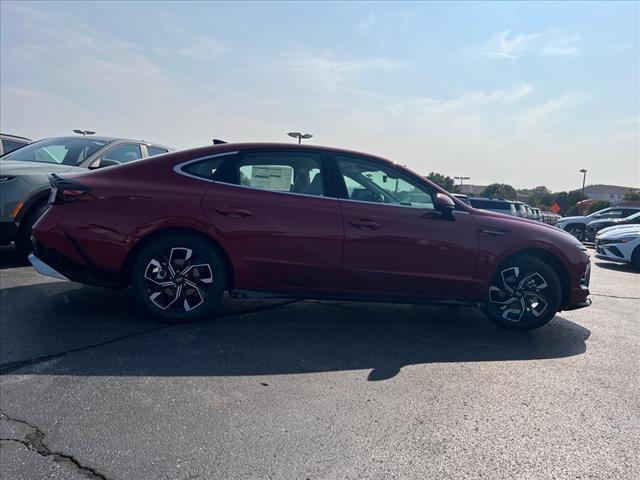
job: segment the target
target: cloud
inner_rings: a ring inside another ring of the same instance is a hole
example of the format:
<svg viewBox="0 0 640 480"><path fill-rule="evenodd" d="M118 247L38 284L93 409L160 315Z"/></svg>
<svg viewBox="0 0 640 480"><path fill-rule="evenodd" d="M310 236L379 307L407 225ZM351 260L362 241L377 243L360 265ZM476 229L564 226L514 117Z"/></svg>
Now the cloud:
<svg viewBox="0 0 640 480"><path fill-rule="evenodd" d="M339 88L351 83L352 84L364 76L373 72L391 72L404 66L404 62L383 58L375 58L355 60L337 60L331 57L305 54L289 55L275 66L293 73L303 85L314 86L319 85L328 91L335 91Z"/></svg>
<svg viewBox="0 0 640 480"><path fill-rule="evenodd" d="M519 121L519 126L522 131L542 130L547 127L549 122L557 121L562 118L574 107L584 102L582 97L573 93L569 93L557 98L549 100L538 106L530 108L523 113Z"/></svg>
<svg viewBox="0 0 640 480"><path fill-rule="evenodd" d="M372 29L377 23L375 15L373 13L369 13L366 17L357 22L353 27L355 32L362 34L366 33L372 30Z"/></svg>
<svg viewBox="0 0 640 480"><path fill-rule="evenodd" d="M510 30L505 30L496 34L483 46L475 50L479 55L485 57L516 60L530 54L535 54L557 56L574 56L579 53L578 44L579 40L579 36L574 34L568 35L557 32L531 33L512 34Z"/></svg>
<svg viewBox="0 0 640 480"><path fill-rule="evenodd" d="M189 57L198 60L210 60L218 57L223 54L228 52L229 50L222 42L205 36L199 35L192 42L184 46L173 48L156 48L153 52L164 55L175 55Z"/></svg>

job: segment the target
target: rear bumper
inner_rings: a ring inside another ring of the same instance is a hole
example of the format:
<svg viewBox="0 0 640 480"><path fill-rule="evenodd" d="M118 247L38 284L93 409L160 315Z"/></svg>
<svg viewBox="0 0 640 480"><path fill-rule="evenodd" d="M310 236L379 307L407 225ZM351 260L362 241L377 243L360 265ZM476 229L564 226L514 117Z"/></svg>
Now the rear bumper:
<svg viewBox="0 0 640 480"><path fill-rule="evenodd" d="M70 242L73 249L77 251L78 256L85 259L84 264L74 260L54 249L46 247L43 243L32 237L33 249L33 253L29 259L34 258L32 264L36 269L41 274L85 284L110 288L118 288L125 287L126 283L119 274L97 268L89 261L85 254L75 242Z"/></svg>
<svg viewBox="0 0 640 480"><path fill-rule="evenodd" d="M33 254L29 254L28 258L33 267L37 270L36 271L42 275L51 277L63 280L67 280L69 279L37 257Z"/></svg>

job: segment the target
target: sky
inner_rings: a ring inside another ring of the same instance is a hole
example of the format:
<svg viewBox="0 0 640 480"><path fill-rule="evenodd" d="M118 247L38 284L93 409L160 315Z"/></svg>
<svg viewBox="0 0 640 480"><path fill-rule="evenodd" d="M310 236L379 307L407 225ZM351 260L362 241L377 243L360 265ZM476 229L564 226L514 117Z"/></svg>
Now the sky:
<svg viewBox="0 0 640 480"><path fill-rule="evenodd" d="M583 167L588 170L587 182L640 187L640 2L445 3L287 2L226 3L116 2L0 2L0 127L3 132L37 138L71 134L73 128L91 129L103 135L142 139L184 149L209 144L212 140L290 142L287 132L298 131L315 135L309 143L347 148L383 156L425 174L434 171L451 176L468 176L472 184L509 183L520 189L544 185L555 191L581 187Z"/></svg>

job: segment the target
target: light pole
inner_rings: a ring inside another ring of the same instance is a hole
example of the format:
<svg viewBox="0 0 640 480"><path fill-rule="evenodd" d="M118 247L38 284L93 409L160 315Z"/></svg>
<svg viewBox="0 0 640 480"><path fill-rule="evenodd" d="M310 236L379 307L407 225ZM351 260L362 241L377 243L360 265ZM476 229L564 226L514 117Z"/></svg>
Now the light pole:
<svg viewBox="0 0 640 480"><path fill-rule="evenodd" d="M298 144L301 144L301 140L304 139L309 139L313 137L313 135L307 133L303 134L299 132L289 132L287 135L291 137L299 139L298 140Z"/></svg>
<svg viewBox="0 0 640 480"><path fill-rule="evenodd" d="M580 206L581 204L580 213L582 214L584 210L584 199L585 195L584 194L586 178L587 170L585 169L581 169L580 172L583 173L583 181L582 190L581 201Z"/></svg>
<svg viewBox="0 0 640 480"><path fill-rule="evenodd" d="M459 180L460 180L460 191L462 194L462 185L464 180L468 180L471 178L468 176L455 176L454 179Z"/></svg>

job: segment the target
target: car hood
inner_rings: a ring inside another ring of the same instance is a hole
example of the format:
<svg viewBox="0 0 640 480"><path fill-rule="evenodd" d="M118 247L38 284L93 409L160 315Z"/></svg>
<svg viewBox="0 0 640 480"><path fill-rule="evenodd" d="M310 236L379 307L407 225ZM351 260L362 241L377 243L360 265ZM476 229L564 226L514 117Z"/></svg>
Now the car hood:
<svg viewBox="0 0 640 480"><path fill-rule="evenodd" d="M632 224L630 225L623 225L608 227L599 231L597 238L601 239L614 237L618 235L624 234L635 233L640 233L640 225L636 224Z"/></svg>
<svg viewBox="0 0 640 480"><path fill-rule="evenodd" d="M571 216L569 217L564 217L558 220L557 223L576 222L581 222L588 221L593 217L583 216Z"/></svg>
<svg viewBox="0 0 640 480"><path fill-rule="evenodd" d="M551 231L554 235L559 234L561 238L569 238L574 244L576 240L574 236L567 232L555 226L538 221L525 218L508 215L493 211L474 209L476 214L476 219L479 221L480 225L484 225L482 219L488 217L500 219L507 222L505 225L509 225L518 228L518 225L525 224L530 227L544 231Z"/></svg>
<svg viewBox="0 0 640 480"><path fill-rule="evenodd" d="M19 161L5 160L0 160L0 170L3 175L11 175L18 176L23 175L44 174L55 173L62 174L74 171L78 171L85 170L74 166L40 162Z"/></svg>

